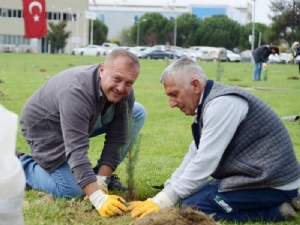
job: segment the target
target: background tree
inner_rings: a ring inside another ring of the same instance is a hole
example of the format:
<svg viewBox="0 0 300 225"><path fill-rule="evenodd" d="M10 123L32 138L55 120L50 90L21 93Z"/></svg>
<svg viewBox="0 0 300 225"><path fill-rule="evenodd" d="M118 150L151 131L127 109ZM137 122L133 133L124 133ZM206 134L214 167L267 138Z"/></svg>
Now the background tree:
<svg viewBox="0 0 300 225"><path fill-rule="evenodd" d="M270 17L272 21L271 27L269 35L270 39L274 44L278 44L284 41L290 43L300 39L300 29L299 31L300 25L300 0L271 0L271 5L270 7L272 14Z"/></svg>
<svg viewBox="0 0 300 225"><path fill-rule="evenodd" d="M103 22L98 19L97 19L93 21L93 44L97 45L101 45L106 41L108 32L108 28ZM90 32L91 27L91 19L89 22L89 34L91 31ZM90 35L89 37L89 43L90 41Z"/></svg>
<svg viewBox="0 0 300 225"><path fill-rule="evenodd" d="M214 16L201 20L195 34L195 45L203 46L224 47L228 49L232 49L237 46L238 46L239 42L239 34L241 30L241 26L236 22L230 19L224 15L214 15Z"/></svg>
<svg viewBox="0 0 300 225"><path fill-rule="evenodd" d="M255 38L254 49L258 47L259 41L259 34L261 31L261 45L266 44L270 44L269 35L269 28L267 25L260 23L255 23ZM239 46L238 46L240 50L251 49L251 44L249 41L249 35L252 35L252 23L249 23L242 27L241 28L240 35Z"/></svg>
<svg viewBox="0 0 300 225"><path fill-rule="evenodd" d="M125 46L135 46L136 43L133 38L132 40L131 31L132 27L128 28L123 28L121 32L120 31L119 39L120 45Z"/></svg>
<svg viewBox="0 0 300 225"><path fill-rule="evenodd" d="M141 46L142 45L152 46L156 44L164 44L166 34L167 30L168 19L160 14L158 13L146 13L138 20L141 21L145 19L146 19L146 21L140 22L140 38L139 42ZM133 27L132 26L131 35L132 39L136 42L138 27L138 23L137 21Z"/></svg>
<svg viewBox="0 0 300 225"><path fill-rule="evenodd" d="M187 47L194 46L196 43L196 36L194 35L199 25L200 20L198 19L196 15L188 13L185 13L178 16L177 21L177 42L176 40L177 45L183 47Z"/></svg>
<svg viewBox="0 0 300 225"><path fill-rule="evenodd" d="M65 31L65 29L67 25L67 21L61 21L57 24L55 24L51 22L49 22L49 26L50 28L48 31L47 39L51 41L51 47L54 48L55 53L57 53L59 49L63 49L66 45L67 44L67 40L71 33L70 31Z"/></svg>

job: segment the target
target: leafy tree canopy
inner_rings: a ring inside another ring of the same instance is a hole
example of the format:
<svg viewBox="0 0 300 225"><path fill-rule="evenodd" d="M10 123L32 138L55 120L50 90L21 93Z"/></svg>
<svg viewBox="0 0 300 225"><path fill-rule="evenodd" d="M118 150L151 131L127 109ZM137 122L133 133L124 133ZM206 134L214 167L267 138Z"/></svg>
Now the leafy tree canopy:
<svg viewBox="0 0 300 225"><path fill-rule="evenodd" d="M241 28L241 25L224 15L214 15L214 16L201 20L195 34L196 38L195 45L204 46L224 47L228 49L232 49L239 45L239 40Z"/></svg>
<svg viewBox="0 0 300 225"><path fill-rule="evenodd" d="M103 22L98 19L97 19L93 21L93 44L97 45L101 45L105 42L107 38L108 28ZM92 32L90 31L91 25L91 20L89 23L89 32ZM89 38L90 40L90 35Z"/></svg>
<svg viewBox="0 0 300 225"><path fill-rule="evenodd" d="M69 31L65 31L65 29L67 25L67 21L61 21L57 24L55 24L51 22L49 22L49 24L50 30L49 28L47 37L49 41L50 39L51 45L55 50L56 53L59 49L63 49L66 46L68 37L72 33Z"/></svg>

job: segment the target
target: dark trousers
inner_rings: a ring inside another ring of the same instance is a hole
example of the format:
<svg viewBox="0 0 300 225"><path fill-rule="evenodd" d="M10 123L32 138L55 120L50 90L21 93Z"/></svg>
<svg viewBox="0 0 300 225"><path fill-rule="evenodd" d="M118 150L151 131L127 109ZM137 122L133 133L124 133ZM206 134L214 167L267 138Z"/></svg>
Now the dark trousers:
<svg viewBox="0 0 300 225"><path fill-rule="evenodd" d="M255 221L261 221L268 222L273 221L275 222L284 220L279 211L279 207L282 203L290 201L297 196L298 189L286 191L270 188L254 189L225 192L218 192L218 184L213 180L205 183L196 190L195 193L182 200L179 207L184 207L188 206L201 211L207 214L214 214L213 218L216 220L223 220L240 222Z"/></svg>

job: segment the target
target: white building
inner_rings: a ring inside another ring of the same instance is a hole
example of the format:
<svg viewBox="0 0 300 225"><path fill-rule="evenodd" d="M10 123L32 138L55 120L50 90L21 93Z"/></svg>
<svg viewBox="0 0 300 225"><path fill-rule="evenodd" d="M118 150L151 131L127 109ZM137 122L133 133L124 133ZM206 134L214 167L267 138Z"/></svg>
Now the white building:
<svg viewBox="0 0 300 225"><path fill-rule="evenodd" d="M36 39L26 39L24 31L23 8L22 1L8 0L0 0L0 52L7 51L13 51L37 53L47 53L51 51L49 41L48 43L47 37ZM88 41L88 20L84 19L85 11L88 10L88 1L82 0L54 0L46 1L47 22L58 23L61 19L68 20L66 30L72 32L68 39L66 47L62 50L66 53L71 53L71 51L74 47L79 46L86 45Z"/></svg>
<svg viewBox="0 0 300 225"><path fill-rule="evenodd" d="M145 1L137 0L89 0L89 10L95 12L97 15L98 19L105 23L109 29L107 39L118 38L123 28L127 28L133 26L135 21L139 19L143 14L155 12L160 13L164 16L169 19L173 18L183 13L191 13L196 15L200 20L217 14L227 15L231 19L243 25L244 25L252 20L252 5L246 0L233 1L232 5L228 5L225 0L210 0L209 2L206 0L149 0Z"/></svg>

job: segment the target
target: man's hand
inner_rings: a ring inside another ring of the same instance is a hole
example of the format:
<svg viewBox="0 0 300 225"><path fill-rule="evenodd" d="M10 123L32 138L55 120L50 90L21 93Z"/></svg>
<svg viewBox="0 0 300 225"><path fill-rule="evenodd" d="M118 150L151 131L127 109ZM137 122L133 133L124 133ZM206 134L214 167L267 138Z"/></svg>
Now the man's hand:
<svg viewBox="0 0 300 225"><path fill-rule="evenodd" d="M139 217L140 216L141 218L148 214L152 212L156 212L160 210L160 207L155 204L152 200L149 199L145 201L137 201L129 203L129 205L128 210L132 210L131 214L131 218Z"/></svg>
<svg viewBox="0 0 300 225"><path fill-rule="evenodd" d="M118 196L114 195L109 195L105 194L100 190L96 190L89 198L90 200L95 207L99 214L104 217L110 217L116 215L121 215L124 213L122 212L127 212L127 208L125 204L126 203L124 199Z"/></svg>
<svg viewBox="0 0 300 225"><path fill-rule="evenodd" d="M96 175L97 181L96 181L99 186L99 187L102 191L103 193L108 195L107 183L100 177L102 176ZM89 197L87 194L84 198L84 200L90 199L89 198Z"/></svg>
<svg viewBox="0 0 300 225"><path fill-rule="evenodd" d="M147 199L146 201L137 201L130 203L129 204L128 210L132 210L131 215L132 218L139 217L137 216L143 217L147 214L151 213L152 212L156 212L160 210L161 208L172 207L176 204L176 202L174 203L171 201L167 194L163 191L160 191L155 197Z"/></svg>

